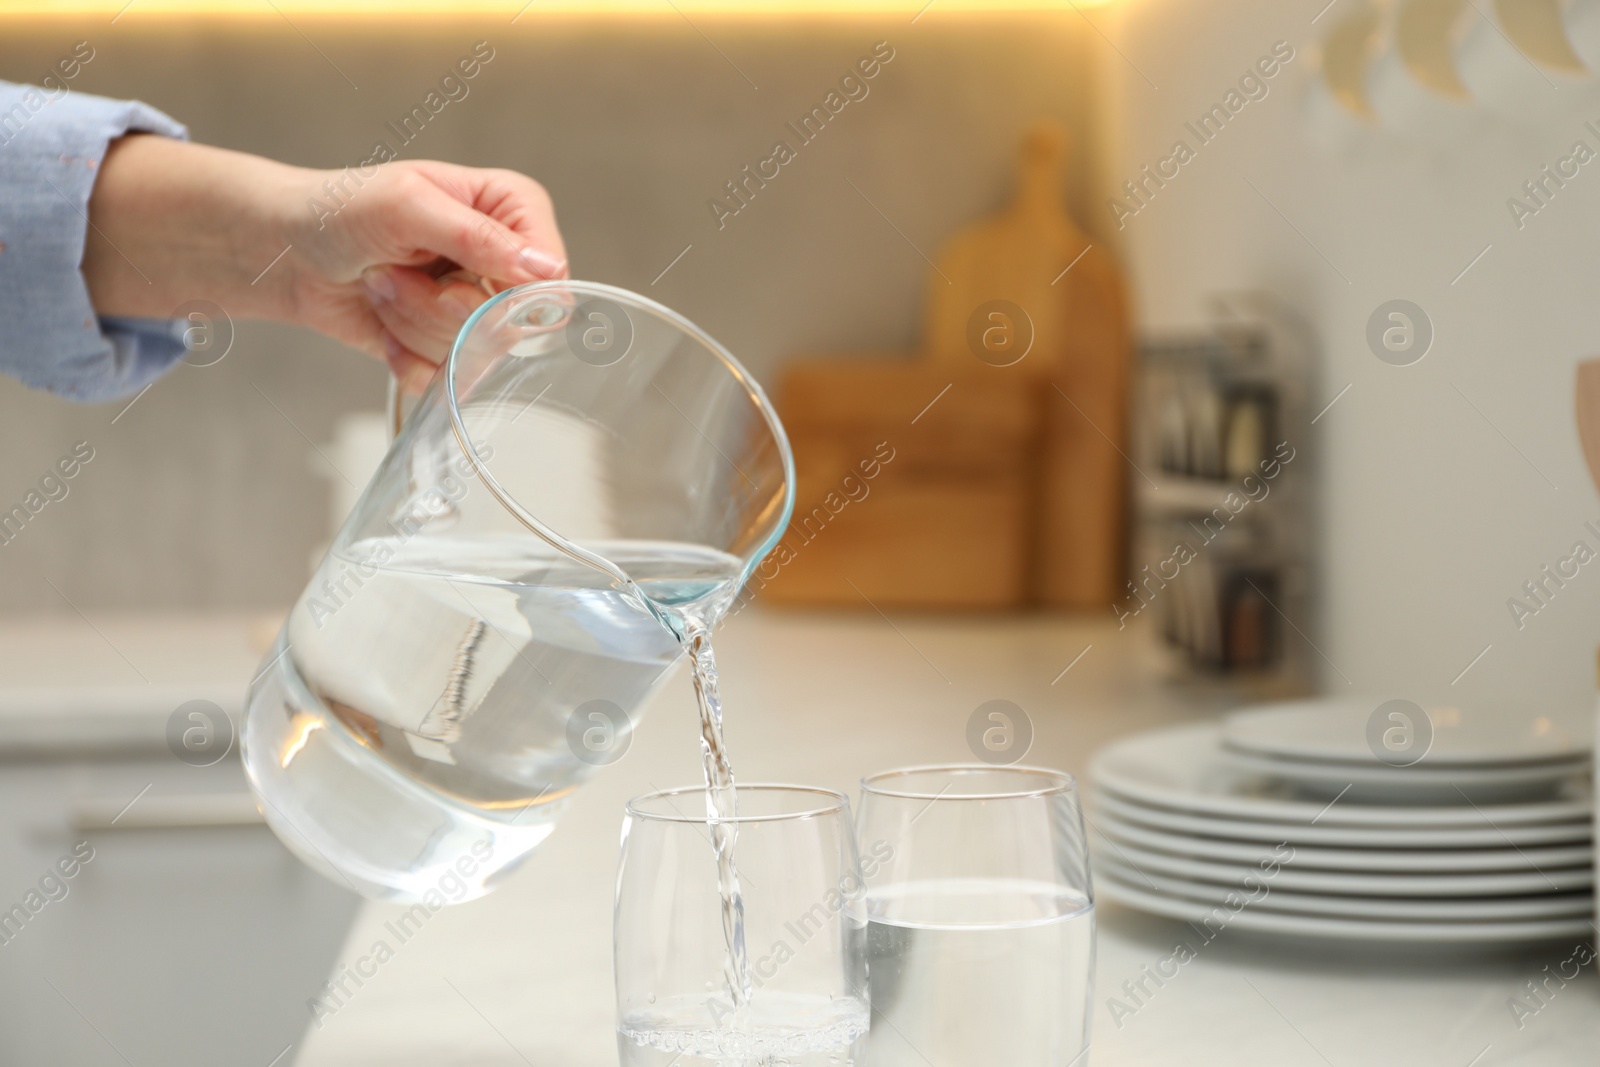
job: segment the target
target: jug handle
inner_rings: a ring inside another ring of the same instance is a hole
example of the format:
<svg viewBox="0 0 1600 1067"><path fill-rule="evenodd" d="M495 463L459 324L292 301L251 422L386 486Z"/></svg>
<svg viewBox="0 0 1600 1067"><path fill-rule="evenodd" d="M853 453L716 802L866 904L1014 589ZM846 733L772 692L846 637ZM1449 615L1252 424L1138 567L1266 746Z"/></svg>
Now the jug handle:
<svg viewBox="0 0 1600 1067"><path fill-rule="evenodd" d="M405 416L401 391L398 379L391 374L387 381L387 395L386 402L388 439L391 444L398 436L403 425Z"/></svg>
<svg viewBox="0 0 1600 1067"><path fill-rule="evenodd" d="M388 379L386 404L388 437L390 444L397 438L405 423L404 399L397 379L391 375ZM495 296L499 290L488 280L467 270L455 270L440 277L438 281L442 284L458 281L462 281L478 286L489 296Z"/></svg>

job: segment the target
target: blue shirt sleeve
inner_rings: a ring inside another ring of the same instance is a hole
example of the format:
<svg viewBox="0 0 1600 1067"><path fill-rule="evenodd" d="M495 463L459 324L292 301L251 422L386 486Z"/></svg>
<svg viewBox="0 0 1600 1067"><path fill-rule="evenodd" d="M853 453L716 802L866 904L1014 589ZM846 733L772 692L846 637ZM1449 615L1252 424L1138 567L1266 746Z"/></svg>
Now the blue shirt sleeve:
<svg viewBox="0 0 1600 1067"><path fill-rule="evenodd" d="M109 142L134 130L186 139L186 128L164 114L139 102L117 101L74 92L63 85L50 89L0 82L0 369L28 385L82 401L105 401L137 393L184 355L182 323L161 320L101 317L95 313L80 269L88 224L88 200Z"/></svg>

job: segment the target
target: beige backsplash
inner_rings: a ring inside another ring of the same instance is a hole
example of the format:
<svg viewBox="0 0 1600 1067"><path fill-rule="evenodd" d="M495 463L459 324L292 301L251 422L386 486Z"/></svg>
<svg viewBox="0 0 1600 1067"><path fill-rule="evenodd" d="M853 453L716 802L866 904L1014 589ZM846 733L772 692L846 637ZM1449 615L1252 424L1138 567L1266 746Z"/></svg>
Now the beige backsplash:
<svg viewBox="0 0 1600 1067"><path fill-rule="evenodd" d="M547 21L480 15L374 27L294 16L325 58L280 18L176 22L132 8L113 26L103 19L0 20L0 78L35 81L79 40L90 40L96 55L73 84L75 90L142 98L188 123L196 139L329 168L365 161L380 138L398 147L396 124L477 41L488 41L495 58L403 148L404 155L519 168L552 189L577 275L644 291L695 318L766 378L786 354L806 350L905 348L913 344L928 255L959 225L1004 202L1021 129L1043 113L1062 117L1091 150L1085 94L1097 48L1076 16L985 20L891 16L791 21L664 17ZM305 580L310 549L326 535L328 494L308 441L328 442L339 413L380 406L384 381L379 367L309 333L273 324L242 324L230 355L215 367L179 367L112 424L123 405L79 407L0 380L0 503L19 501L64 452L87 440L96 457L17 539L0 547L0 612L151 606L255 607L287 603ZM708 202L747 164L753 165L879 41L888 41L896 57L747 207L719 228Z"/></svg>

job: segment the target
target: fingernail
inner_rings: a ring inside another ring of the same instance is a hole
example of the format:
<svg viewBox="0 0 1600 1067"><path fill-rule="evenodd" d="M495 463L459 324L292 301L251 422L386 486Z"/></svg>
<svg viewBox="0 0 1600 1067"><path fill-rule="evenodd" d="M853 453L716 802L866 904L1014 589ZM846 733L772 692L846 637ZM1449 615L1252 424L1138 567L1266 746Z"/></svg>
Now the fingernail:
<svg viewBox="0 0 1600 1067"><path fill-rule="evenodd" d="M400 343L394 335L385 331L382 336L383 345L386 357L391 363L399 358L404 349Z"/></svg>
<svg viewBox="0 0 1600 1067"><path fill-rule="evenodd" d="M526 246L519 254L522 261L534 273L544 278L557 278L565 275L567 268L567 260L556 258L536 248Z"/></svg>
<svg viewBox="0 0 1600 1067"><path fill-rule="evenodd" d="M393 280L385 269L380 267L372 267L362 272L362 281L365 289L371 299L386 302L394 300L396 296L396 288Z"/></svg>

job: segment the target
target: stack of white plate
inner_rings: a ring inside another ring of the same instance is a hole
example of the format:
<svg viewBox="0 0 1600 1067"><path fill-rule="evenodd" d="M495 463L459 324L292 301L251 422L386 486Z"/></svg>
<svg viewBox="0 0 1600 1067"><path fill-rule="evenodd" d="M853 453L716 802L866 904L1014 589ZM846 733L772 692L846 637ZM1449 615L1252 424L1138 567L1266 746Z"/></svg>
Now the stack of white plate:
<svg viewBox="0 0 1600 1067"><path fill-rule="evenodd" d="M1497 756L1529 770L1519 786L1490 782L1500 800L1478 799L1475 773L1489 769L1461 755L1474 746L1443 740L1444 728L1435 732L1435 751L1462 763L1459 775L1441 767L1395 768L1349 743L1347 728L1283 730L1269 715L1298 716L1306 707L1242 714L1227 725L1189 725L1134 736L1103 749L1091 764L1098 894L1134 908L1188 921L1208 937L1225 928L1307 936L1446 942L1539 941L1591 934L1594 909L1591 788L1587 753L1564 741L1530 748L1501 740ZM1394 783L1424 770L1444 775L1409 788ZM1363 790L1352 779L1351 769L1374 773ZM1431 802L1446 784L1454 803ZM1328 776L1329 764L1346 772L1340 780Z"/></svg>

